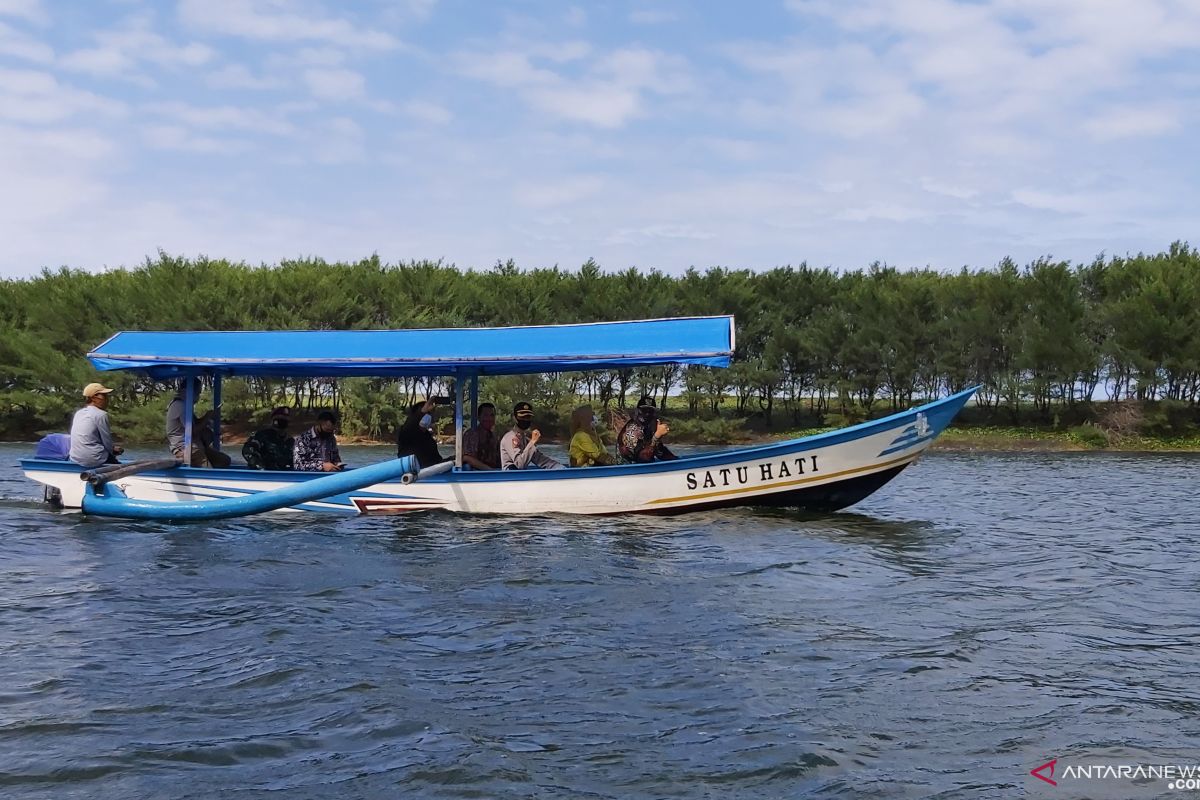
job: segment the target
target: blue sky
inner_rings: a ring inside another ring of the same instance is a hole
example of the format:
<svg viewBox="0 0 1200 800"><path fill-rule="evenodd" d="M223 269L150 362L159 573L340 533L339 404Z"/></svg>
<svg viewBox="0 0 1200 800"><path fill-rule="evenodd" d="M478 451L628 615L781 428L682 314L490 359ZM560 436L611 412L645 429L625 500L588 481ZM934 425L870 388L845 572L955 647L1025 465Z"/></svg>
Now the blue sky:
<svg viewBox="0 0 1200 800"><path fill-rule="evenodd" d="M1185 0L784 0L777 2L474 2L443 0L89 0L0 0L0 275L31 275L43 267L135 265L160 249L269 264L288 257L439 259L474 269L512 258L522 266L577 266L590 256L607 269L824 265L854 269L878 260L906 267L989 266L1008 254L1022 262L1045 255L1081 261L1097 255L1160 250L1177 238L1197 242L1200 217L1200 2Z"/></svg>

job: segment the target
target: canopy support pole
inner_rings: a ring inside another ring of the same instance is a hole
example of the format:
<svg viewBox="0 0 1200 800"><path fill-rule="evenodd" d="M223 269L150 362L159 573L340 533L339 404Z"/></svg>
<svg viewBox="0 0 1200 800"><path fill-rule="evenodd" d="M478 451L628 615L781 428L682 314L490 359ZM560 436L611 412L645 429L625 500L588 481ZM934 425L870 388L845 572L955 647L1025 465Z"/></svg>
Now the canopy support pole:
<svg viewBox="0 0 1200 800"><path fill-rule="evenodd" d="M471 375L470 392L470 408L471 428L479 426L478 411L478 374Z"/></svg>
<svg viewBox="0 0 1200 800"><path fill-rule="evenodd" d="M213 413L212 420L213 448L219 452L221 449L221 420L222 398L222 376L218 373L214 373L213 380Z"/></svg>
<svg viewBox="0 0 1200 800"><path fill-rule="evenodd" d="M455 455L454 464L456 470L461 470L463 462L463 385L461 372L455 372Z"/></svg>
<svg viewBox="0 0 1200 800"><path fill-rule="evenodd" d="M194 407L196 398L194 388L195 378L191 375L186 375L183 379L185 383L183 416L184 430L184 450L182 456L184 465L191 466L192 461L191 457L193 437L193 429Z"/></svg>

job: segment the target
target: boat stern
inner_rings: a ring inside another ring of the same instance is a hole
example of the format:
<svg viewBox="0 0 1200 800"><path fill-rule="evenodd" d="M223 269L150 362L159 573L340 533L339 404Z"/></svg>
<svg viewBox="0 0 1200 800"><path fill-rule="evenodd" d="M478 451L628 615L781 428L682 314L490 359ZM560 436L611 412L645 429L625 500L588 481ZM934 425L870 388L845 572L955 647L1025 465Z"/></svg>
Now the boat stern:
<svg viewBox="0 0 1200 800"><path fill-rule="evenodd" d="M69 509L81 508L85 489L87 484L80 476L84 469L73 462L34 458L36 459L22 459L18 462L26 477L45 486L45 498L51 505Z"/></svg>

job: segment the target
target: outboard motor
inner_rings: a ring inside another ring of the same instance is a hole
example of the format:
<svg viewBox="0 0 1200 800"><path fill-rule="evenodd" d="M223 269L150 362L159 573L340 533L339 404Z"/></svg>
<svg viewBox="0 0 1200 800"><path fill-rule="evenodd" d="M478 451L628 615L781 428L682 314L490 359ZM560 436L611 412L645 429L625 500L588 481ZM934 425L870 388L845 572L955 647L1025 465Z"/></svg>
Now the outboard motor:
<svg viewBox="0 0 1200 800"><path fill-rule="evenodd" d="M37 444L34 458L46 460L69 461L70 439L69 434L55 433L43 437ZM63 507L60 489L52 486L44 486L43 500L57 511Z"/></svg>

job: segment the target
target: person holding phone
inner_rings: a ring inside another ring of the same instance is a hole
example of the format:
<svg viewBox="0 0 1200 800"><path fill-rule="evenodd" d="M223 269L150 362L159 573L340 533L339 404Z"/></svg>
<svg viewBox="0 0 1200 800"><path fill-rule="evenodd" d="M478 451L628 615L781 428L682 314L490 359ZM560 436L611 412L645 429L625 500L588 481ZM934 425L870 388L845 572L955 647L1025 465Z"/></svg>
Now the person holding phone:
<svg viewBox="0 0 1200 800"><path fill-rule="evenodd" d="M319 413L315 425L296 437L294 451L294 470L299 471L317 471L330 472L343 470L347 465L340 459L335 433L337 418L334 412L326 410Z"/></svg>
<svg viewBox="0 0 1200 800"><path fill-rule="evenodd" d="M673 460L677 458L665 445L662 440L668 434L670 429L666 422L658 419L656 406L653 398L644 395L639 400L634 415L622 428L617 441L619 455L625 463L647 463L655 461Z"/></svg>
<svg viewBox="0 0 1200 800"><path fill-rule="evenodd" d="M397 456L402 457L411 455L416 457L420 467L424 469L447 460L441 454L433 434L434 418L437 402L440 398L433 397L410 406L408 414L397 435Z"/></svg>

